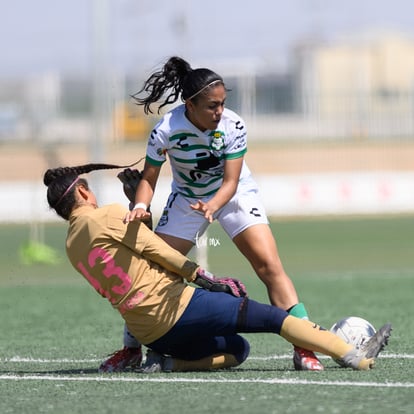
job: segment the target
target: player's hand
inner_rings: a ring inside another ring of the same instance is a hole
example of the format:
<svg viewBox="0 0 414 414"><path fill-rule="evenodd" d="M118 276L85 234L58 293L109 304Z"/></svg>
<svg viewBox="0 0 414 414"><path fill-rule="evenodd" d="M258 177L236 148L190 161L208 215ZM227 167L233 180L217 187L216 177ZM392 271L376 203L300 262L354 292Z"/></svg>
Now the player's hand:
<svg viewBox="0 0 414 414"><path fill-rule="evenodd" d="M209 204L204 202L200 200L193 204L189 204L192 209L200 212L204 214L205 219L209 221L209 223L212 223L214 219L213 214L215 213L215 209L212 208Z"/></svg>
<svg viewBox="0 0 414 414"><path fill-rule="evenodd" d="M144 222L149 222L151 219L151 213L142 208L137 208L139 209L134 209L130 211L126 214L124 219L124 223L127 224L132 221L136 220L140 220Z"/></svg>
<svg viewBox="0 0 414 414"><path fill-rule="evenodd" d="M233 278L226 277L222 278L217 277L205 270L201 268L199 268L196 273L196 278L193 282L198 285L204 289L214 292L222 292L230 294L236 297L243 297L247 296L247 291L244 284L240 280Z"/></svg>

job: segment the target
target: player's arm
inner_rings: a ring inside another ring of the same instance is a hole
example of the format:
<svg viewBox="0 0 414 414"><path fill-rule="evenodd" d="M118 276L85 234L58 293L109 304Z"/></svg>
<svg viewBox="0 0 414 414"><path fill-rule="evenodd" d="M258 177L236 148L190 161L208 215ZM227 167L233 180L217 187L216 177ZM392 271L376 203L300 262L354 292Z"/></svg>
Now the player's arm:
<svg viewBox="0 0 414 414"><path fill-rule="evenodd" d="M207 202L199 201L190 205L192 209L202 212L204 216L209 222L213 222L213 214L226 204L233 196L236 192L239 181L241 171L244 157L238 157L240 158L226 160L224 166L224 171L222 185L215 195Z"/></svg>
<svg viewBox="0 0 414 414"><path fill-rule="evenodd" d="M138 232L134 248L136 250L145 258L180 276L189 282L193 282L196 277L196 270L198 269L199 265L193 262L169 245L152 231L145 226L139 225ZM136 224L134 223L130 223L129 226Z"/></svg>
<svg viewBox="0 0 414 414"><path fill-rule="evenodd" d="M155 165L150 163L146 160L144 168L142 172L142 176L137 188L135 196L134 205L131 211L127 214L125 218L125 222L127 223L135 219L140 219L144 220L149 218L149 214L148 209L152 200L156 185L159 175L161 169L161 165Z"/></svg>
<svg viewBox="0 0 414 414"><path fill-rule="evenodd" d="M201 268L197 263L193 262L172 247L145 226L140 225L138 230L137 243L138 248L141 252L142 256L161 266L165 269L185 279L189 282L194 283L207 290L215 292L224 292L232 295L238 297L247 295L246 289L243 283L237 279L227 277L223 278L218 278L214 275Z"/></svg>

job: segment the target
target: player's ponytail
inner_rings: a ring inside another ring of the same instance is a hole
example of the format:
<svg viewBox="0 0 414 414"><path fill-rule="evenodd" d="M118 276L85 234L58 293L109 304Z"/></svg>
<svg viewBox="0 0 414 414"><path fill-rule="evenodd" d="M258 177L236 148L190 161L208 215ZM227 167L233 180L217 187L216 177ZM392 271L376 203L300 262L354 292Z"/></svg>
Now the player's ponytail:
<svg viewBox="0 0 414 414"><path fill-rule="evenodd" d="M203 91L207 91L209 87L219 83L224 84L223 79L217 74L209 69L204 68L192 69L189 63L177 56L172 56L164 65L161 69L155 72L146 80L142 89L135 94L131 96L137 105L144 105L144 113L152 113L151 105L161 100L168 90L171 91L158 107L158 114L161 108L169 104L175 103L180 97L184 101L191 100L195 100ZM148 95L140 99L139 95L144 92Z"/></svg>

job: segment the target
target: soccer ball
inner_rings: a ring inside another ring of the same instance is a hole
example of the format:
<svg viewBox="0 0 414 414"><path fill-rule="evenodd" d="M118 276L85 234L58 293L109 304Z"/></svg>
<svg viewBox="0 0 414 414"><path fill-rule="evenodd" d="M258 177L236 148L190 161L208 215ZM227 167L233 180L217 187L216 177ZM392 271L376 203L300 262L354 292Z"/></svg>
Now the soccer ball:
<svg viewBox="0 0 414 414"><path fill-rule="evenodd" d="M376 332L374 326L368 321L362 318L358 317L350 316L342 319L334 324L330 329L331 332L335 334L341 338L346 342L353 345L358 349L362 347ZM341 365L340 361L336 360L334 361Z"/></svg>
<svg viewBox="0 0 414 414"><path fill-rule="evenodd" d="M358 349L362 347L376 332L375 328L371 323L364 319L359 317L354 317L350 316L342 319L333 325L330 330L332 332L343 339L346 342L354 345Z"/></svg>

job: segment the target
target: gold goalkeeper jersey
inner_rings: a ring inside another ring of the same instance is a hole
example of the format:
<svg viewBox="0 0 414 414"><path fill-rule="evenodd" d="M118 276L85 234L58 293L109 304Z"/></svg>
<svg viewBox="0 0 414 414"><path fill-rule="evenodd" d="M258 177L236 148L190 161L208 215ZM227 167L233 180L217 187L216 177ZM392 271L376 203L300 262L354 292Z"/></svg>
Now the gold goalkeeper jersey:
<svg viewBox="0 0 414 414"><path fill-rule="evenodd" d="M99 208L95 208L89 205L82 206L74 210L70 217L66 245L67 255L75 269L83 275L93 287L119 311L125 320L130 331L141 343L148 344L164 335L178 320L187 306L194 292L194 288L186 284L183 278L190 282L194 280L198 265L171 247L138 220L125 225L123 220L127 212L125 208L117 203Z"/></svg>

